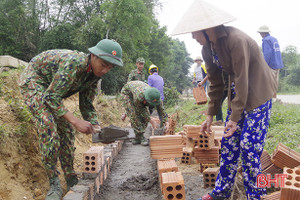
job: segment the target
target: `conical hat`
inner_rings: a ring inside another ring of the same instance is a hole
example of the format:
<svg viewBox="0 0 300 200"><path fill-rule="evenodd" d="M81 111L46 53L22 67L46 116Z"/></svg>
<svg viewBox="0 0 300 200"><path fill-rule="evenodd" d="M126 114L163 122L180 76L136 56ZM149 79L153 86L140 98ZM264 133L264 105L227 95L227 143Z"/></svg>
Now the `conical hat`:
<svg viewBox="0 0 300 200"><path fill-rule="evenodd" d="M176 35L198 31L210 28L230 22L236 19L236 18L227 13L220 9L211 5L204 1L200 0L195 0L184 15L175 28L171 35Z"/></svg>

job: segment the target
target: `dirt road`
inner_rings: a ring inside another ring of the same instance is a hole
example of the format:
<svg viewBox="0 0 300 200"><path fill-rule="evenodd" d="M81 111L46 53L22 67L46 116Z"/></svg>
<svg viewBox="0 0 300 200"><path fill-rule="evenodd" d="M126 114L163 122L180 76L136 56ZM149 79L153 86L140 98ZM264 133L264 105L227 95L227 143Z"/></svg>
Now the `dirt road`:
<svg viewBox="0 0 300 200"><path fill-rule="evenodd" d="M279 99L282 101L280 102L291 104L300 104L300 95L277 95L277 99Z"/></svg>

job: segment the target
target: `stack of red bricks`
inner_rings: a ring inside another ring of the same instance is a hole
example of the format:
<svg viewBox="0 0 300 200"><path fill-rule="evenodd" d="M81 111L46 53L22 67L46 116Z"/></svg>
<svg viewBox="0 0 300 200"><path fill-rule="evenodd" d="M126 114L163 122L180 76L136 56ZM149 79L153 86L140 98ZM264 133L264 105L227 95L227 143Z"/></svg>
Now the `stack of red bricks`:
<svg viewBox="0 0 300 200"><path fill-rule="evenodd" d="M121 149L122 149L123 141L116 141L116 142L109 144L105 146L92 146L88 151L83 154L83 179L79 180L78 184L71 188L69 192L64 196L63 200L72 200L76 199L81 200L89 199L93 200L96 194L100 192L100 188L104 183L108 176L110 172L110 168L112 161L118 154Z"/></svg>
<svg viewBox="0 0 300 200"><path fill-rule="evenodd" d="M186 137L186 145L187 149L192 149L192 152L183 151L185 154L190 153L196 159L199 164L200 162L200 169L202 164L212 164L214 166L218 164L219 162L219 151L220 147L216 145L216 140L220 140L219 135L219 133L217 139L215 138L215 134L213 130L211 134L202 134L200 131L200 125L184 125L183 127ZM187 156L183 155L182 158L182 163L186 163L189 164L192 162L186 162L185 157ZM219 141L217 144L219 145Z"/></svg>
<svg viewBox="0 0 300 200"><path fill-rule="evenodd" d="M173 158L177 158L182 156L183 145L182 144L182 136L180 135L164 135L162 136L150 136L150 147L151 155L152 159L158 159Z"/></svg>

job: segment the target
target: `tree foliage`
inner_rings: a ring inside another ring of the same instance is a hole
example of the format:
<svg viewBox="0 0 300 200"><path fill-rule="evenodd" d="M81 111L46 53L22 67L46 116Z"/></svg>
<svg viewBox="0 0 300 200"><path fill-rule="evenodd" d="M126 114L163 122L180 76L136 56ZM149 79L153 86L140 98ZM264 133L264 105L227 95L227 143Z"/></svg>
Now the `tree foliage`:
<svg viewBox="0 0 300 200"><path fill-rule="evenodd" d="M283 79L289 84L293 86L300 86L300 54L297 53L297 48L294 46L288 46L282 53L283 60L284 64L285 67L281 70L280 74Z"/></svg>
<svg viewBox="0 0 300 200"><path fill-rule="evenodd" d="M128 75L130 71L136 68L135 61L137 57L144 57L146 61L144 70L146 74L150 65L154 64L158 66L160 75L163 76L167 86L174 87L181 92L190 82L187 76L189 67L192 61L185 47L184 43L169 37L166 33L166 27L160 27L154 13L156 9L160 7L160 0L1 0L0 5L0 54L3 55L7 54L23 60L28 61L37 54L48 49L69 49L82 51L88 53L87 49L97 44L98 41L105 38L113 39L119 42L123 50L123 54L124 68L117 67L107 74L102 79L102 88L105 93L112 94L119 92L127 80Z"/></svg>

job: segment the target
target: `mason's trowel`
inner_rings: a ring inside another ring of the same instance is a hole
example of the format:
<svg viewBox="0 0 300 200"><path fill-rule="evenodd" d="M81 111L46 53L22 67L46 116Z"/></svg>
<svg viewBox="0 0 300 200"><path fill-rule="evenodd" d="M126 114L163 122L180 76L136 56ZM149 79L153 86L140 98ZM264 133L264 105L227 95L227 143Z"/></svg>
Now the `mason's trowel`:
<svg viewBox="0 0 300 200"><path fill-rule="evenodd" d="M98 142L105 143L111 143L117 140L122 140L131 139L135 138L135 135L133 131L128 128L122 128L111 125L110 126L102 128L102 129L94 131L96 132L92 134L92 142L95 143L100 143Z"/></svg>

